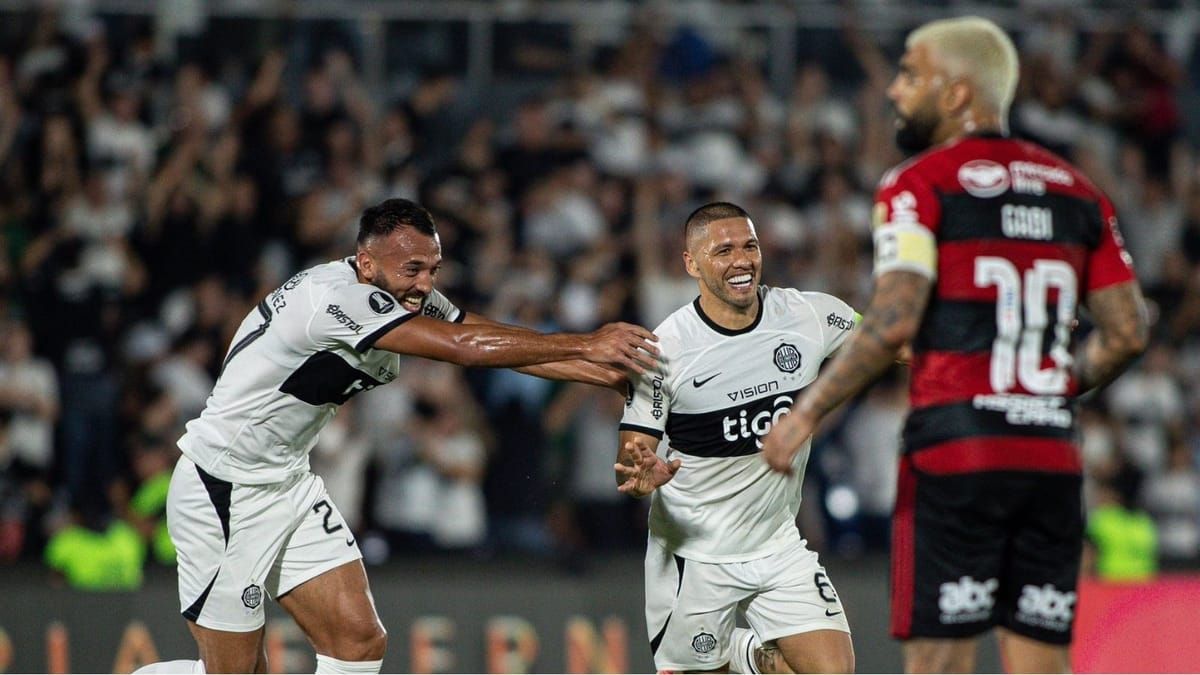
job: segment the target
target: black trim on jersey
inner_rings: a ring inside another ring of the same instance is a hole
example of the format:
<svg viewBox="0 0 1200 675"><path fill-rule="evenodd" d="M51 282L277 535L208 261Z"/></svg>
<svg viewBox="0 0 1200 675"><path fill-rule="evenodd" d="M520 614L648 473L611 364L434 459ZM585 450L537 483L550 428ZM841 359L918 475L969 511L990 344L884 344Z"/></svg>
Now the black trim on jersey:
<svg viewBox="0 0 1200 675"><path fill-rule="evenodd" d="M461 324L465 322L465 320L467 313L465 310L459 309L459 315L451 323L457 323Z"/></svg>
<svg viewBox="0 0 1200 675"><path fill-rule="evenodd" d="M650 644L652 655L656 655L666 631L673 613L669 613L660 631L651 639ZM682 585L683 574L686 560L680 556L673 554L677 569L678 578L677 583L676 598L678 598Z"/></svg>
<svg viewBox="0 0 1200 675"><path fill-rule="evenodd" d="M351 365L335 353L328 351L321 351L312 355L280 385L279 391L289 394L310 405L342 404L359 392L369 390L384 383Z"/></svg>
<svg viewBox="0 0 1200 675"><path fill-rule="evenodd" d="M1083 246L1093 250L1100 242L1104 224L1098 202L1077 196L1049 193L1039 195L1014 192L1010 190L996 197L982 198L965 193L941 194L940 198L942 215L938 229L938 241L996 240ZM1052 235L1048 240L1006 236L1003 232L1001 210L1005 204L1049 208L1053 218Z"/></svg>
<svg viewBox="0 0 1200 675"><path fill-rule="evenodd" d="M666 430L672 448L690 455L701 457L740 457L761 452L757 441L770 430L774 417L779 411L789 409L794 402L799 390L787 392L775 392L766 396L723 409L698 413L684 413L672 410L667 420ZM736 440L728 440L725 433L731 433L736 436ZM745 429L743 434L743 412Z"/></svg>
<svg viewBox="0 0 1200 675"><path fill-rule="evenodd" d="M664 434L661 430L651 428L629 423L619 423L619 431L631 431L644 434L649 435L661 440Z"/></svg>
<svg viewBox="0 0 1200 675"><path fill-rule="evenodd" d="M699 296L696 297L692 303L695 310L703 322L710 328L720 334L727 336L736 336L751 332L759 325L764 313L764 304L763 300L762 285L756 290L759 300L759 306L758 311L752 323L745 327L740 329L732 329L726 328L718 324L705 313L701 306Z"/></svg>
<svg viewBox="0 0 1200 675"><path fill-rule="evenodd" d="M194 622L197 621L205 603L214 585L220 570L219 569L213 578L198 598L186 609L181 613L184 618Z"/></svg>
<svg viewBox="0 0 1200 675"><path fill-rule="evenodd" d="M222 372L233 357L263 335L269 327L272 320L272 312L265 298L258 305L259 312L263 319L263 323L240 340L231 348L221 367Z"/></svg>
<svg viewBox="0 0 1200 675"><path fill-rule="evenodd" d="M396 327L417 316L417 313L410 313L398 317L384 324L380 327L366 336L355 345L356 351L363 353L372 348L376 341Z"/></svg>
<svg viewBox="0 0 1200 675"><path fill-rule="evenodd" d="M906 421L903 432L904 452L911 452L942 443L967 438L1007 436L1015 436L1072 441L1075 435L1074 408L1068 404L1062 408L1072 413L1072 424L1070 428L1008 423L1005 412L988 410L976 410L971 400L943 405L926 407L911 412ZM1033 399L1037 397L1021 397Z"/></svg>
<svg viewBox="0 0 1200 675"><path fill-rule="evenodd" d="M196 470L206 490L219 518L224 535L225 543L228 544L230 528L230 510L232 483L215 477L207 473L197 465Z"/></svg>
<svg viewBox="0 0 1200 675"><path fill-rule="evenodd" d="M949 300L933 298L927 310L921 328L913 343L913 348L918 351L977 352L991 350L997 337L996 314L996 305L992 302ZM1054 344L1057 310L1055 303L1047 303L1047 316L1051 318L1042 334L1042 354L1048 354Z"/></svg>

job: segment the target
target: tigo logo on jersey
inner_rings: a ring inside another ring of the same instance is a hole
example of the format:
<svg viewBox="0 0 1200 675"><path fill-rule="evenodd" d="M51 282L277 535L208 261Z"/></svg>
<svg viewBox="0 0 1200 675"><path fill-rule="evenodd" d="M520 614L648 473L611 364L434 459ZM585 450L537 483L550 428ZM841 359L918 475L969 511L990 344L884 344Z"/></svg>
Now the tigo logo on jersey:
<svg viewBox="0 0 1200 675"><path fill-rule="evenodd" d="M387 314L394 310L396 303L389 295L381 291L375 291L368 297L368 302L372 310L379 314Z"/></svg>
<svg viewBox="0 0 1200 675"><path fill-rule="evenodd" d="M757 448L762 449L762 438L766 436L781 417L789 412L794 400L790 395L780 395L773 400L771 410L761 410L751 418L748 411L744 409L739 410L736 417L725 416L722 421L722 429L723 437L726 441L735 442L741 439L748 439L753 437Z"/></svg>
<svg viewBox="0 0 1200 675"><path fill-rule="evenodd" d="M697 653L704 654L709 654L716 648L717 644L716 638L713 634L706 632L701 632L692 639L692 647Z"/></svg>
<svg viewBox="0 0 1200 675"><path fill-rule="evenodd" d="M1040 587L1025 585L1022 589L1022 594L1018 602L1017 620L1032 625L1053 630L1064 631L1068 629L1073 617L1073 608L1078 595L1074 592L1061 592L1049 583Z"/></svg>
<svg viewBox="0 0 1200 675"><path fill-rule="evenodd" d="M956 582L941 583L939 602L940 622L944 624L966 623L984 620L988 618L995 603L994 594L998 587L998 579L993 578L980 582L969 576L963 576Z"/></svg>
<svg viewBox="0 0 1200 675"><path fill-rule="evenodd" d="M802 360L801 354L795 346L787 343L781 343L774 351L774 363L781 371L789 373L795 372L800 367Z"/></svg>
<svg viewBox="0 0 1200 675"><path fill-rule="evenodd" d="M1001 164L985 159L979 159L967 162L960 167L957 176L960 183L967 192L973 196L983 198L988 198L998 196L1008 190L1010 186L1010 178L1008 170Z"/></svg>

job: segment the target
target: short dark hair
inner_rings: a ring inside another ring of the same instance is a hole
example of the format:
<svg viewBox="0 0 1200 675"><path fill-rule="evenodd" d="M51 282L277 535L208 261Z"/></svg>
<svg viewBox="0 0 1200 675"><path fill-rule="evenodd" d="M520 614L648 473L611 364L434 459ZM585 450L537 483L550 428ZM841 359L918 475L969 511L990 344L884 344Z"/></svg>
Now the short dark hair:
<svg viewBox="0 0 1200 675"><path fill-rule="evenodd" d="M705 227L712 222L730 218L743 218L750 219L749 214L741 207L730 202L712 202L695 209L688 217L685 224L685 238L690 237L697 228Z"/></svg>
<svg viewBox="0 0 1200 675"><path fill-rule="evenodd" d="M393 198L366 209L361 216L357 241L358 245L363 247L371 238L389 235L398 228L407 226L429 236L436 236L437 230L432 215L423 207L409 199Z"/></svg>

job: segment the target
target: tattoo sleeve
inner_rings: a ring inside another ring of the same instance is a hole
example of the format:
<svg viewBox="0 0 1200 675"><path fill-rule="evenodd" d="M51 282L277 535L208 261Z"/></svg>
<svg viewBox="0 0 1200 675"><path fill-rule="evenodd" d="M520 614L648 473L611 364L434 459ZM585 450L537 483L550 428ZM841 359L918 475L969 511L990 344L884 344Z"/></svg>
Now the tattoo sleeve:
<svg viewBox="0 0 1200 675"><path fill-rule="evenodd" d="M932 281L923 275L906 271L891 271L880 275L860 326L817 380L805 390L797 407L817 418L822 417L842 402L862 391L893 364L901 350L916 334L928 301Z"/></svg>
<svg viewBox="0 0 1200 675"><path fill-rule="evenodd" d="M1108 287L1090 294L1086 302L1097 328L1087 338L1078 353L1074 365L1074 373L1080 394L1105 386L1118 376L1146 347L1149 332L1146 308L1141 292L1136 282L1128 282Z"/></svg>

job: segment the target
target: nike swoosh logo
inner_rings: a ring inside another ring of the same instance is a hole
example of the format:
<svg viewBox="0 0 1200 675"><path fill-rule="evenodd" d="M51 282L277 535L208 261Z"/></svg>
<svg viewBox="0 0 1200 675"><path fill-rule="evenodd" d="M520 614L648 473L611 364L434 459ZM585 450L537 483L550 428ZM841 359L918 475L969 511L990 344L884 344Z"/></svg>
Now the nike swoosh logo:
<svg viewBox="0 0 1200 675"><path fill-rule="evenodd" d="M721 374L719 371L718 373L711 376L702 380L697 378L693 378L693 385L695 388L699 388L707 383Z"/></svg>
<svg viewBox="0 0 1200 675"><path fill-rule="evenodd" d="M830 610L826 609L824 614L828 617L832 617L838 615L842 613L842 611L832 612Z"/></svg>
<svg viewBox="0 0 1200 675"><path fill-rule="evenodd" d="M354 538L350 538L346 540L346 545L348 546L352 546L354 545L356 540Z"/></svg>

